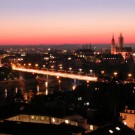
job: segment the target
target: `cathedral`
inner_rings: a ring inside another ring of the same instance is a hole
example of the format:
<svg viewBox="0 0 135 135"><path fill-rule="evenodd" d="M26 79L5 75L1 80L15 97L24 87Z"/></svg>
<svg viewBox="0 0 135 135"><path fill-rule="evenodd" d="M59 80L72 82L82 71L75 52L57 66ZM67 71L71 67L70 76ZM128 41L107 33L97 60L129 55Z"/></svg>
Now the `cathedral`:
<svg viewBox="0 0 135 135"><path fill-rule="evenodd" d="M132 47L125 47L123 46L124 42L124 39L121 33L118 39L118 45L116 45L114 37L114 35L113 35L111 43L111 54L121 54L123 56L124 60L131 59L132 57Z"/></svg>

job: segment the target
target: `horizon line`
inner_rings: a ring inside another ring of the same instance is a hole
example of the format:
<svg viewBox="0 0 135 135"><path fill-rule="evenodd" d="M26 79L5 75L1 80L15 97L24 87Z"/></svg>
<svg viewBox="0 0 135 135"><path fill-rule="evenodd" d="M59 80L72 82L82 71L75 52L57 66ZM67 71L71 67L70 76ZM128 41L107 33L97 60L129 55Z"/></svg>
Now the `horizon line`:
<svg viewBox="0 0 135 135"><path fill-rule="evenodd" d="M50 44L0 44L0 46L39 46L37 45L46 46L50 45L48 46L53 45L61 46L64 45L111 45L111 43L93 43L95 44L87 43L67 43L59 44L51 43L53 44L48 43ZM135 43L126 43L123 45L135 45ZM117 45L117 44L116 43L116 45Z"/></svg>

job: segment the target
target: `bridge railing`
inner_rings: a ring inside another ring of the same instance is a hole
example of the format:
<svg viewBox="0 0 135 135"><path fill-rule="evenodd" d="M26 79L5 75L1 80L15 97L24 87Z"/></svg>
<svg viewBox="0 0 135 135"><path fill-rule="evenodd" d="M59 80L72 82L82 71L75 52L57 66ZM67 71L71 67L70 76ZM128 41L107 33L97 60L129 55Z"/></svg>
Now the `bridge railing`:
<svg viewBox="0 0 135 135"><path fill-rule="evenodd" d="M96 82L98 79L98 77L94 76L83 75L79 74L74 74L63 72L59 72L46 70L34 69L28 68L24 68L13 66L12 69L15 70L23 72L27 72L31 73L42 74L52 76L57 76L65 78L76 79L81 80L92 81Z"/></svg>

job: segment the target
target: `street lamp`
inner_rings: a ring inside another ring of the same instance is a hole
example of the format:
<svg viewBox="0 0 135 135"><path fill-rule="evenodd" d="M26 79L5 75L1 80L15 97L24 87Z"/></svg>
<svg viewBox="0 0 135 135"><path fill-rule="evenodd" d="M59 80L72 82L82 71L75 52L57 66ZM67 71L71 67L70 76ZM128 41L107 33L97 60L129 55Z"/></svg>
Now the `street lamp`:
<svg viewBox="0 0 135 135"><path fill-rule="evenodd" d="M130 72L128 75L129 78L133 76L132 75Z"/></svg>
<svg viewBox="0 0 135 135"><path fill-rule="evenodd" d="M60 66L60 70L64 69L62 68L64 67Z"/></svg>
<svg viewBox="0 0 135 135"><path fill-rule="evenodd" d="M69 67L69 72L72 73L72 67Z"/></svg>
<svg viewBox="0 0 135 135"><path fill-rule="evenodd" d="M90 72L91 75L93 72L93 70L92 69L89 70Z"/></svg>
<svg viewBox="0 0 135 135"><path fill-rule="evenodd" d="M70 66L69 68L70 72L72 69Z"/></svg>
<svg viewBox="0 0 135 135"><path fill-rule="evenodd" d="M72 88L73 92L76 88L76 85L73 85Z"/></svg>
<svg viewBox="0 0 135 135"><path fill-rule="evenodd" d="M130 73L128 73L128 79L129 81L133 81L132 74Z"/></svg>
<svg viewBox="0 0 135 135"><path fill-rule="evenodd" d="M28 66L31 66L31 63L28 63Z"/></svg>
<svg viewBox="0 0 135 135"><path fill-rule="evenodd" d="M43 68L47 67L45 66L47 65L43 65Z"/></svg>
<svg viewBox="0 0 135 135"><path fill-rule="evenodd" d="M93 71L92 69L91 69L89 70L90 74L88 74L92 76L93 74L94 76Z"/></svg>
<svg viewBox="0 0 135 135"><path fill-rule="evenodd" d="M103 69L101 72L102 76L105 72Z"/></svg>
<svg viewBox="0 0 135 135"><path fill-rule="evenodd" d="M115 77L116 76L119 74L116 72L113 73Z"/></svg>
<svg viewBox="0 0 135 135"><path fill-rule="evenodd" d="M51 68L53 71L54 66L52 64Z"/></svg>
<svg viewBox="0 0 135 135"><path fill-rule="evenodd" d="M35 64L36 69L38 66L38 64Z"/></svg>
<svg viewBox="0 0 135 135"><path fill-rule="evenodd" d="M82 70L80 67L79 71L81 72Z"/></svg>

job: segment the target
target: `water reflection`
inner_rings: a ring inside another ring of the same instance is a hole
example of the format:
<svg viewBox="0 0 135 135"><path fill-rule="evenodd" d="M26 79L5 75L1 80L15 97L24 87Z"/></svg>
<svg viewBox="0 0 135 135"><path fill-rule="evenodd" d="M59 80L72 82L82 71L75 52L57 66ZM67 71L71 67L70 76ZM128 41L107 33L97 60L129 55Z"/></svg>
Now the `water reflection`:
<svg viewBox="0 0 135 135"><path fill-rule="evenodd" d="M46 88L45 93L45 95L48 95L49 93L48 88Z"/></svg>
<svg viewBox="0 0 135 135"><path fill-rule="evenodd" d="M25 101L26 100L30 100L31 97L35 94L43 94L47 95L49 94L53 94L55 90L56 91L71 90L75 90L76 86L77 85L72 85L74 84L74 80L65 78L61 78L58 76L56 77L50 76L46 78L45 76L36 76L32 78L30 78L28 79L24 77L25 79L24 94Z"/></svg>
<svg viewBox="0 0 135 135"><path fill-rule="evenodd" d="M45 84L45 95L48 95L49 94L48 87L48 81L46 81Z"/></svg>
<svg viewBox="0 0 135 135"><path fill-rule="evenodd" d="M26 101L30 101L34 94L32 90L29 90L23 94L24 96L24 100Z"/></svg>
<svg viewBox="0 0 135 135"><path fill-rule="evenodd" d="M39 93L40 89L39 90L39 85L37 85L37 93Z"/></svg>
<svg viewBox="0 0 135 135"><path fill-rule="evenodd" d="M8 92L6 88L5 90L5 98L7 98L7 92Z"/></svg>

